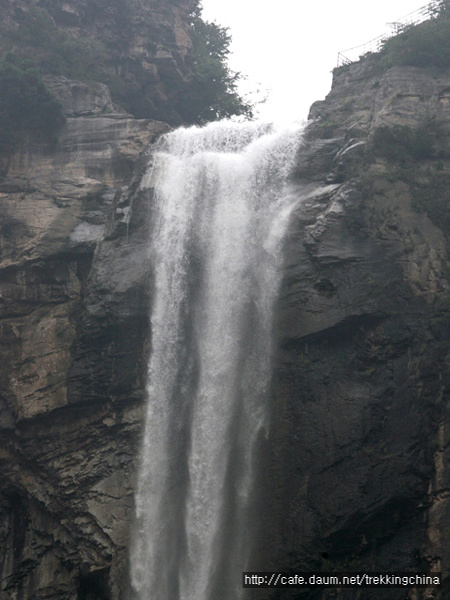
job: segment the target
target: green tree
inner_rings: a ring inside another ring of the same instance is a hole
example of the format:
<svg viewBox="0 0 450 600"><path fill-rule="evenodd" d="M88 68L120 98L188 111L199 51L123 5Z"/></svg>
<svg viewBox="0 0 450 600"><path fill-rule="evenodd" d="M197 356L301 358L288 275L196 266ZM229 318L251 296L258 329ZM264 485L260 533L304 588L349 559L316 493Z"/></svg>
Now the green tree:
<svg viewBox="0 0 450 600"><path fill-rule="evenodd" d="M178 105L178 111L187 123L201 123L229 117L236 115L242 115L252 118L252 106L238 94L237 85L241 75L230 70L227 61L230 51L231 38L227 28L203 20L200 5L192 15L191 37L193 46L192 53L192 63L193 79L189 89Z"/></svg>
<svg viewBox="0 0 450 600"><path fill-rule="evenodd" d="M114 51L99 40L86 36L70 37L58 28L51 14L51 0L18 13L19 27L9 31L0 42L0 55L12 50L19 59L18 65L34 66L43 74L63 75L83 81L99 81L107 84L112 92L113 98L128 110L135 112L143 91L130 86L125 79L115 73L112 67ZM243 99L238 92L237 86L241 75L230 70L227 61L229 56L231 39L227 29L216 24L203 21L201 14L201 7L197 6L191 17L191 36L193 47L190 55L192 79L180 93L175 109L185 123L201 123L237 115L252 117L252 105ZM127 4L120 0L118 15L129 21ZM12 135L7 139L12 140Z"/></svg>

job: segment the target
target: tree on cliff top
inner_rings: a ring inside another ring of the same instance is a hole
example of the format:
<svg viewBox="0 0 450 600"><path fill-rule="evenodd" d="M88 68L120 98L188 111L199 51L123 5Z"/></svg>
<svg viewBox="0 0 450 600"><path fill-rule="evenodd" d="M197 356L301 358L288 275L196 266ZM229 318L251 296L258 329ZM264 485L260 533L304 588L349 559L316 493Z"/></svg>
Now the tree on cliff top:
<svg viewBox="0 0 450 600"><path fill-rule="evenodd" d="M230 70L227 61L230 51L231 38L227 28L202 20L201 9L199 5L192 14L191 37L193 46L192 51L192 65L193 79L190 87L179 103L178 110L185 121L189 123L201 123L238 115L252 117L252 106L240 96L237 90L237 85L241 75Z"/></svg>
<svg viewBox="0 0 450 600"><path fill-rule="evenodd" d="M51 10L52 2L48 0L32 6L25 10L17 10L17 27L10 27L0 41L0 57L13 52L22 64L26 64L42 74L62 75L83 81L99 81L108 85L114 100L139 117L144 118L152 117L165 118L165 106L159 106L160 115L155 115L155 108L146 96L146 80L144 75L131 83L116 70L118 62L111 47L88 34L70 35L56 22ZM241 74L231 71L227 64L231 39L227 29L216 24L203 21L201 14L201 6L197 5L191 15L191 31L192 48L190 56L190 81L174 90L173 96L179 98L174 100L177 117L174 122L201 123L237 115L252 116L251 105L240 96L236 88ZM166 113L171 114L174 107L168 105ZM118 3L118 15L123 16L119 9L126 5ZM157 42L148 40L149 45ZM169 94L171 104L173 95Z"/></svg>

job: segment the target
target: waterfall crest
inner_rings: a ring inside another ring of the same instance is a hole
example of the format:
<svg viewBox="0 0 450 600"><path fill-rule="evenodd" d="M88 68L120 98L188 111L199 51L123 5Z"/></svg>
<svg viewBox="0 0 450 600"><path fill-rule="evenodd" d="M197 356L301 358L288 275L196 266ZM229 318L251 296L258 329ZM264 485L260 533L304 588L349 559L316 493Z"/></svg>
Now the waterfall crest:
<svg viewBox="0 0 450 600"><path fill-rule="evenodd" d="M224 121L199 128L179 129L165 136L155 159L154 168L145 175L142 186L155 185L153 226L150 252L154 278L154 298L151 318L152 346L148 369L148 410L136 499L137 524L131 552L132 585L139 600L237 600L242 597L241 572L246 569L250 541L248 525L256 446L267 419L266 393L270 377L272 314L280 280L282 241L292 206L286 184L300 140L300 126L280 129L261 123L240 124Z"/></svg>

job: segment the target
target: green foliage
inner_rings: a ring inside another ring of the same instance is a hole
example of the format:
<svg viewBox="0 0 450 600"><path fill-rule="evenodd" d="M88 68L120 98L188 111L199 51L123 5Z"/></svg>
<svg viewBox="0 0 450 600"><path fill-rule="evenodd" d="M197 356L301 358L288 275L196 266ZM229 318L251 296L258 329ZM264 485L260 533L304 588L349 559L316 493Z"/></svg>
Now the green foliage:
<svg viewBox="0 0 450 600"><path fill-rule="evenodd" d="M252 110L250 104L241 98L237 90L237 85L241 74L232 72L227 65L227 59L229 55L231 39L227 29L216 24L204 21L201 16L201 8L198 7L193 14L191 34L193 46L192 54L193 68L193 80L189 90L178 107L178 109L184 120L191 123L206 122L238 115L242 115L252 118Z"/></svg>
<svg viewBox="0 0 450 600"><path fill-rule="evenodd" d="M5 40L10 50L9 54L10 60L23 68L34 68L45 74L60 75L83 81L97 81L107 84L113 97L127 108L127 90L126 83L118 76L110 72L108 65L110 54L105 44L100 41L90 37L82 36L74 38L70 37L58 29L49 13L45 8L33 7L28 11L21 14L19 26L16 31L10 31L7 35Z"/></svg>
<svg viewBox="0 0 450 600"><path fill-rule="evenodd" d="M21 14L19 26L16 31L8 33L8 45L14 48L15 54L23 60L28 60L32 49L33 63L43 73L60 75L83 80L99 80L103 70L103 66L108 56L106 46L101 42L89 37L72 38L59 31L50 15L45 9L34 7L28 11Z"/></svg>
<svg viewBox="0 0 450 600"><path fill-rule="evenodd" d="M385 41L381 53L382 67L389 68L396 65L405 65L422 67L429 66L448 68L450 61L450 6L447 0L441 0L435 8L431 19L417 25L408 27L400 34Z"/></svg>
<svg viewBox="0 0 450 600"><path fill-rule="evenodd" d="M90 37L70 37L58 29L51 15L51 2L49 0L27 10L18 13L19 27L14 31L10 31L1 43L4 51L13 49L15 56L19 58L21 64L38 68L41 73L65 76L83 81L99 81L108 85L114 98L122 105L131 110L130 101L133 105L133 92L124 80L111 72L111 53L103 43ZM193 77L187 90L181 95L176 109L186 123L200 123L237 115L252 116L251 106L241 98L237 90L237 85L240 75L231 71L227 64L231 39L226 28L201 20L201 8L197 7L192 15L191 34L193 46L191 58ZM118 4L118 16L122 26L129 26L129 6L121 0Z"/></svg>
<svg viewBox="0 0 450 600"><path fill-rule="evenodd" d="M28 68L22 69L8 60L0 61L0 154L8 155L15 151L28 135L34 140L52 144L56 139L57 132L64 123L65 118L58 100L54 95L45 85L40 75L36 70Z"/></svg>

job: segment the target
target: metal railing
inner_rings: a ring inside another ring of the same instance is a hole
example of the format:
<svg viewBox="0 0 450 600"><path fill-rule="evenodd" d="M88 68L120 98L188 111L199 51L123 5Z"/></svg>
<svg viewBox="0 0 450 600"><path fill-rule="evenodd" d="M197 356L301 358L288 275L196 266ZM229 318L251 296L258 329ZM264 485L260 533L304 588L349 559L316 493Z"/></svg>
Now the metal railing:
<svg viewBox="0 0 450 600"><path fill-rule="evenodd" d="M440 4L439 0L433 0L430 3L408 14L397 21L387 24L391 27L391 31L377 37L365 43L342 51L338 53L337 62L337 68L357 61L362 56L368 53L372 53L379 52L382 48L385 41L390 38L401 33L410 26L416 25L431 18L436 16Z"/></svg>

